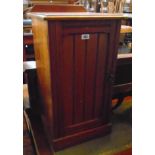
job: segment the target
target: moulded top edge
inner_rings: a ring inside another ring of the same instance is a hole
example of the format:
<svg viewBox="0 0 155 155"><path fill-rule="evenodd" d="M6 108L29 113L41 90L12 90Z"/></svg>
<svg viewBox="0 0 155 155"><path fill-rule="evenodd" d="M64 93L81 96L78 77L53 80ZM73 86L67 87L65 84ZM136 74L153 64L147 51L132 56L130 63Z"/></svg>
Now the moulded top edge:
<svg viewBox="0 0 155 155"><path fill-rule="evenodd" d="M59 12L61 13L57 12L56 13L52 12L37 12L33 13L34 12L27 14L31 17L41 18L47 20L67 20L71 19L75 20L90 19L90 20L93 19L119 19L128 18L132 18L132 15L131 14L115 13L99 13L83 12L69 12L65 13Z"/></svg>

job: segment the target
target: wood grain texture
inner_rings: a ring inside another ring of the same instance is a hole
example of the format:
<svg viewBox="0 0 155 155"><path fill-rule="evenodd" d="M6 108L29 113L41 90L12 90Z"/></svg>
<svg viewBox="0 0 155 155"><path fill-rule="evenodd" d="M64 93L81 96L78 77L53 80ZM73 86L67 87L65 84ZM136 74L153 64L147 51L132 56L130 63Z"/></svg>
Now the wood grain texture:
<svg viewBox="0 0 155 155"><path fill-rule="evenodd" d="M74 90L75 94L74 101L74 118L73 122L76 123L78 123L82 121L84 117L83 109L84 105L83 106L84 100L84 78L85 72L84 68L85 64L85 53L86 49L85 42L81 40L81 35L79 34L75 35L74 36L75 40L74 41L74 53L75 51L74 58L75 61L74 66L74 74L75 72L74 79Z"/></svg>
<svg viewBox="0 0 155 155"><path fill-rule="evenodd" d="M31 10L31 12L86 12L86 10L83 6L77 5L67 5L67 4L65 5L61 4L63 5L49 4L43 4L41 5L37 4L36 6L35 4Z"/></svg>
<svg viewBox="0 0 155 155"><path fill-rule="evenodd" d="M89 21L93 20L97 20L114 19L112 20L119 19L117 20L126 19L130 18L126 15L121 13L112 14L106 13L108 14L99 13L83 12L75 12L73 11L72 13L68 12L60 12L62 11L56 12L52 12L48 13L47 11L47 13L42 11L43 12L36 12L28 13L28 16L31 17L40 18L46 20L52 20L56 21L60 20L60 21L64 20L62 21L71 20L91 20Z"/></svg>
<svg viewBox="0 0 155 155"><path fill-rule="evenodd" d="M25 45L32 45L33 47L33 35L23 35L23 61L25 61L31 59L35 60L35 58L34 54L30 55L28 55L26 50ZM122 26L121 24L121 31L120 29L121 34L123 31L124 33L128 32L132 32L132 29L131 31L132 27L131 29L128 29L128 26L126 29L126 26L124 31L124 25ZM123 55L125 54L120 54L119 53L118 58L120 62L121 60L123 61L125 60L120 58L124 57L127 57L127 54ZM128 54L129 57L131 57L131 54ZM103 32L103 29L101 29L101 32ZM80 25L77 26L80 27ZM32 25L31 28L32 30ZM25 31L25 28L24 29ZM28 58L30 59L27 59ZM126 60L125 61L126 63Z"/></svg>
<svg viewBox="0 0 155 155"><path fill-rule="evenodd" d="M61 76L59 81L60 85L59 89L59 96L63 95L60 97L66 99L61 101L63 106L60 110L61 116L58 116L65 119L67 121L60 120L65 123L61 125L61 128L65 128L64 136L66 133L67 135L81 130L73 126L83 123L82 124L80 129L88 129L92 127L91 126L102 125L97 123L99 118L101 123L105 119L101 117L102 108L104 107L105 101L103 98L104 94L104 84L107 80L104 78L105 74L105 64L110 62L106 62L106 53L110 53L107 47L109 42L108 38L110 33L111 28L110 21L106 21L105 23L100 22L100 25L102 25L102 32L98 31L101 27L97 24L93 24L92 22L74 22L74 24L70 22L65 22L63 28L63 34L64 38L61 38L62 46L64 48L57 53L60 53L59 58L59 71ZM84 29L87 29L87 33L90 35L90 39L86 40L82 40L81 37L82 33L86 33ZM99 92L96 93L94 88L96 81L101 83ZM100 113L98 116L94 115L94 107L99 103L100 105L96 111L97 114ZM98 73L98 78L96 78L96 71L99 67L101 69ZM96 125L93 121L93 123L88 125L88 122L92 120L96 120ZM96 53L99 45L99 54L97 59L96 57ZM96 97L99 100L94 104L94 98ZM99 94L100 92L100 97L96 96L94 97L94 94ZM68 68L65 67L68 62ZM81 27L76 27L81 24ZM100 58L99 63L97 60ZM67 76L67 78L63 79Z"/></svg>
<svg viewBox="0 0 155 155"><path fill-rule="evenodd" d="M83 21L77 21L76 19L73 21L67 20L69 21L59 20L55 21L51 20L44 20L37 18L32 18L35 49L35 54L37 69L38 83L43 107L42 112L42 117L44 125L49 141L53 145L56 150L61 149L99 135L104 135L110 132L111 125L110 123L112 86L113 83L110 76L114 74L117 56L117 47L120 30L120 19L113 20L113 18L99 21L98 19L94 20L94 18ZM84 39L82 37L83 33L89 35L89 37Z"/></svg>
<svg viewBox="0 0 155 155"><path fill-rule="evenodd" d="M46 122L46 124L50 134L52 134L53 128L52 129L53 120L52 103L51 92L50 67L50 60L48 42L48 26L46 21L39 21L35 19L33 19L32 27L34 38L34 43L35 55L37 70L38 86L41 99L42 107L43 108L42 111L44 116L45 116L47 124ZM47 104L44 104L45 103Z"/></svg>
<svg viewBox="0 0 155 155"><path fill-rule="evenodd" d="M73 145L80 143L84 141L85 141L89 140L93 138L97 138L97 137L105 135L111 132L111 124L106 124L106 125L98 127L88 130L84 130L83 132L79 132L75 134L68 136L58 139L54 140L53 142L53 146L55 149L55 151L57 151Z"/></svg>

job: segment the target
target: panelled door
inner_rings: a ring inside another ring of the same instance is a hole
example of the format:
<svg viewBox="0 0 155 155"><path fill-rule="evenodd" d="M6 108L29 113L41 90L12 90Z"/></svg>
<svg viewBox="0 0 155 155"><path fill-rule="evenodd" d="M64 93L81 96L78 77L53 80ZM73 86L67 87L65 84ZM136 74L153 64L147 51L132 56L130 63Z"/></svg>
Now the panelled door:
<svg viewBox="0 0 155 155"><path fill-rule="evenodd" d="M60 119L60 134L65 136L71 134L96 127L104 125L107 121L110 108L109 109L110 99L110 92L112 87L112 83L107 79L112 69L113 47L114 34L113 33L113 24L108 20L103 22L101 21L83 21L79 22L79 21L74 22L68 21L61 23L61 47L59 47L59 71L59 90L60 106L58 114Z"/></svg>

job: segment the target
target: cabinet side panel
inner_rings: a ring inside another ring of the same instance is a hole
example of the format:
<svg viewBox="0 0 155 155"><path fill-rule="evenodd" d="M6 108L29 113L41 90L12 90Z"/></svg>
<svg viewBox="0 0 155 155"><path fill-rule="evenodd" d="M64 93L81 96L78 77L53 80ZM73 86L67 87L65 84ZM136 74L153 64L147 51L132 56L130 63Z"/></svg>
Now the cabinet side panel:
<svg viewBox="0 0 155 155"><path fill-rule="evenodd" d="M42 114L45 126L49 130L49 134L53 133L52 132L53 115L52 112L52 100L51 96L52 92L51 92L50 67L50 62L48 42L48 26L46 21L40 20L34 18L32 24L34 40L35 55L37 70L37 72L38 86L41 98L42 105L43 109L42 110ZM35 104L37 104L36 102ZM52 136L51 134L50 136Z"/></svg>

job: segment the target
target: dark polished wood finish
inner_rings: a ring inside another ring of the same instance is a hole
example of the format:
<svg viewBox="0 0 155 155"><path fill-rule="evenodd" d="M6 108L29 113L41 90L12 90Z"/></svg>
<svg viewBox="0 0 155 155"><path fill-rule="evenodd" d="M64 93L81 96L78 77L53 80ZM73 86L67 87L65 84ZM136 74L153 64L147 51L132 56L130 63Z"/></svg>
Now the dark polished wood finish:
<svg viewBox="0 0 155 155"><path fill-rule="evenodd" d="M64 4L66 5L62 4L63 5L59 4L60 5L56 4L58 5L54 4L37 4L36 6L35 4L31 10L31 12L86 12L86 10L83 6L77 5L72 5Z"/></svg>
<svg viewBox="0 0 155 155"><path fill-rule="evenodd" d="M117 47L119 38L120 30L121 16L116 17L109 16L109 18L95 14L95 16L84 17L71 16L72 20L68 16L63 17L59 16L59 19L54 19L50 14L52 21L49 16L44 20L34 15L32 17L32 22L34 38L35 56L37 68L37 76L42 105L42 118L48 139L51 145L55 150L59 150L77 143L99 136L107 134L111 131L111 125L110 120L112 87L117 57ZM90 34L85 37L86 38L82 39L83 34Z"/></svg>

